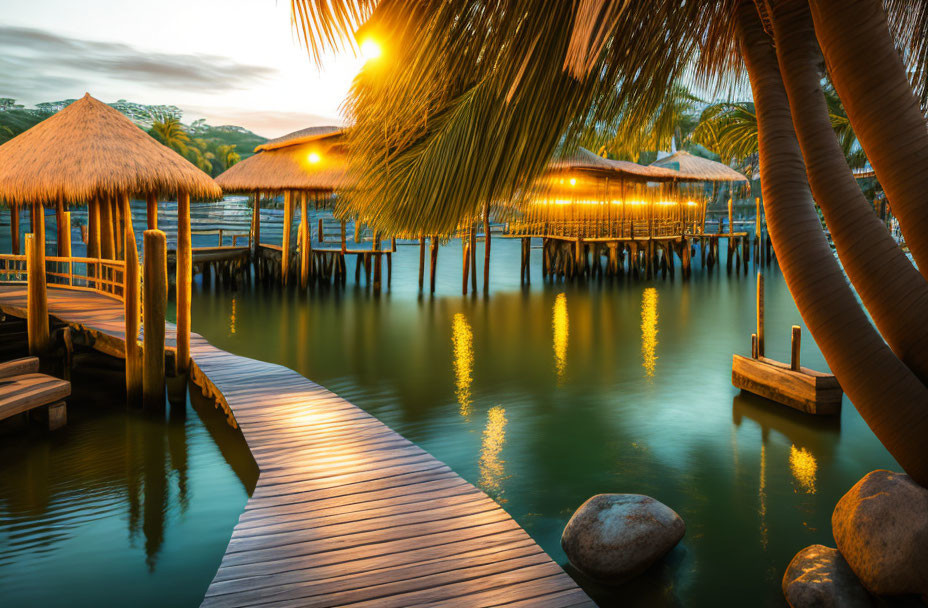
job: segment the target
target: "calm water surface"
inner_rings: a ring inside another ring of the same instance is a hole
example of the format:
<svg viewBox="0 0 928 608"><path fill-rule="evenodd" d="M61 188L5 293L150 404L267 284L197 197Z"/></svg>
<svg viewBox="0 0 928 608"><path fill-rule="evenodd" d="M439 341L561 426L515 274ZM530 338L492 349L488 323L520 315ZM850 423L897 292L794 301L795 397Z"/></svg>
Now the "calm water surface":
<svg viewBox="0 0 928 608"><path fill-rule="evenodd" d="M217 346L236 353L287 365L359 405L440 459L492 496L562 565L568 565L558 540L570 515L587 497L604 492L647 493L674 508L688 524L685 538L667 559L633 582L616 589L602 588L571 572L602 605L669 606L751 605L784 606L779 583L786 565L797 550L814 543L833 545L829 519L835 503L866 471L897 466L846 400L840 419L818 420L734 390L730 382L732 352L748 354L754 323L754 276L707 275L696 262L693 279L575 285L541 284L539 250L533 250L532 288L518 285L519 243L494 239L490 296L461 297L460 242L441 248L437 296L418 296L418 248L402 245L394 258L392 289L377 298L350 278L346 290L322 290L306 295L253 286L231 291L194 290L193 327ZM54 598L107 584L143 602L160 593L161 605L195 604L213 574L201 576L181 598L178 581L197 578L190 564L212 550L214 569L246 493L194 413L181 425L186 441L185 488L171 457L171 419L158 423L155 462L160 462L164 535L152 559L144 523L131 496L133 462L137 436L154 423L119 414L82 440L41 439L37 449L17 437L19 448L0 447L0 585L21 594L38 589ZM776 267L767 270L767 355L783 360L789 357L789 327L802 321ZM803 364L823 371L828 368L804 327ZM3 550L3 543L18 543L19 534L34 538L26 549ZM265 239L274 241L272 210L261 221ZM198 212L202 226L214 212L206 206ZM229 204L237 214L247 228L247 210ZM98 539L114 536L118 550Z"/></svg>

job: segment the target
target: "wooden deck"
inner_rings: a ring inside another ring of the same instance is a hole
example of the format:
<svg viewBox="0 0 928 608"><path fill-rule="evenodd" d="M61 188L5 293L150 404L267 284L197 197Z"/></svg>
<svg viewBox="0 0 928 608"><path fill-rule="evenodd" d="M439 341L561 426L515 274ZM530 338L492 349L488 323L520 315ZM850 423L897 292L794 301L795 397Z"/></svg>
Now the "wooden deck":
<svg viewBox="0 0 928 608"><path fill-rule="evenodd" d="M239 425L260 470L258 483L239 520L219 568L204 598L203 606L426 606L594 606L590 599L499 505L448 467L359 408L287 368L230 354L192 335L193 381L212 394L234 424ZM123 341L122 303L95 293L48 287L50 315L96 336L112 355L113 340ZM25 315L25 285L0 285L0 311L17 316ZM173 344L173 326L168 329L168 342Z"/></svg>

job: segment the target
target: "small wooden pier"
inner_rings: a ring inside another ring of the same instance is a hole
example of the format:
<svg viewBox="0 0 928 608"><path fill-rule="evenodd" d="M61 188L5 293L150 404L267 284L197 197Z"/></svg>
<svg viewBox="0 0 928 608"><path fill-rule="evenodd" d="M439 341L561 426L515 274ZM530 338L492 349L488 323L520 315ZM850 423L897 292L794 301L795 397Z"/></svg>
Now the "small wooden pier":
<svg viewBox="0 0 928 608"><path fill-rule="evenodd" d="M39 373L39 360L36 356L0 363L0 420L45 407L44 413L50 430L56 430L66 423L66 405L63 400L71 394L71 385L68 381Z"/></svg>
<svg viewBox="0 0 928 608"><path fill-rule="evenodd" d="M499 505L442 463L359 408L285 367L237 356L215 348L199 335L191 334L191 381L222 408L231 424L240 427L261 473L257 486L237 524L218 571L204 598L203 606L244 606L269 603L298 606L544 606L548 607L595 606L587 596ZM93 291L48 285L48 314L90 338L85 343L113 355L125 350L124 304L114 297ZM23 284L0 285L0 312L24 318L27 314L27 287ZM175 327L167 325L166 346L173 351Z"/></svg>

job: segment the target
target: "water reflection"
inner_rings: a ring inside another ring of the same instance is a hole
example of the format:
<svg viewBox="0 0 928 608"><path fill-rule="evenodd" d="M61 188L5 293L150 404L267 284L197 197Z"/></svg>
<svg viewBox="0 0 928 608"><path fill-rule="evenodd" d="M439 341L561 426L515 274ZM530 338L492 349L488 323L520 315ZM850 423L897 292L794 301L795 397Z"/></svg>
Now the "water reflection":
<svg viewBox="0 0 928 608"><path fill-rule="evenodd" d="M766 472L766 442L762 438L760 457L760 479L758 492L759 504L761 547L766 551L768 544L767 507Z"/></svg>
<svg viewBox="0 0 928 608"><path fill-rule="evenodd" d="M657 345L658 323L658 313L657 309L658 295L656 288L650 287L644 290L642 294L641 313L642 364L647 378L654 378L657 358L655 351Z"/></svg>
<svg viewBox="0 0 928 608"><path fill-rule="evenodd" d="M464 314L456 313L453 318L452 325L452 338L454 357L454 365L456 381L456 395L460 408L460 414L465 417L469 417L471 406L471 396L472 372L474 359L473 348L473 336L471 328Z"/></svg>
<svg viewBox="0 0 928 608"><path fill-rule="evenodd" d="M236 332L236 300L233 296L231 299L231 309L229 319L229 334L233 336Z"/></svg>
<svg viewBox="0 0 928 608"><path fill-rule="evenodd" d="M798 448L793 444L790 449L789 463L791 472L803 491L809 494L815 494L815 486L817 466L816 460L812 453L804 448Z"/></svg>
<svg viewBox="0 0 928 608"><path fill-rule="evenodd" d="M566 372L567 360L567 352L569 333L569 321L567 308L566 293L559 293L556 298L553 309L553 317L552 321L553 329L553 344L555 359L555 366L557 373L558 381L563 381Z"/></svg>
<svg viewBox="0 0 928 608"><path fill-rule="evenodd" d="M507 421L504 408L500 406L495 406L488 411L487 423L482 435L482 444L479 462L480 475L479 484L488 494L499 502L507 502L502 497L502 483L505 478L505 462L499 457L505 441L505 429Z"/></svg>

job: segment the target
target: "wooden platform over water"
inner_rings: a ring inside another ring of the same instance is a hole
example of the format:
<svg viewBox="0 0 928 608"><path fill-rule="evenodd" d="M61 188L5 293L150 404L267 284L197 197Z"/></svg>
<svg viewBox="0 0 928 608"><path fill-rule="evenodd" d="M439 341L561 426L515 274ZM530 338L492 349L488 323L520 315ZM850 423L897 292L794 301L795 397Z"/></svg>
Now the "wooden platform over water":
<svg viewBox="0 0 928 608"><path fill-rule="evenodd" d="M588 597L500 506L442 463L359 408L287 368L230 354L194 334L191 339L192 380L212 395L242 431L261 473L256 488L234 530L230 543L202 605L206 606L446 606L593 606ZM96 337L102 351L115 355L124 338L121 302L94 292L48 287L49 312L54 317ZM15 316L25 316L26 285L0 285L0 311ZM168 328L168 344L173 344L173 327Z"/></svg>

